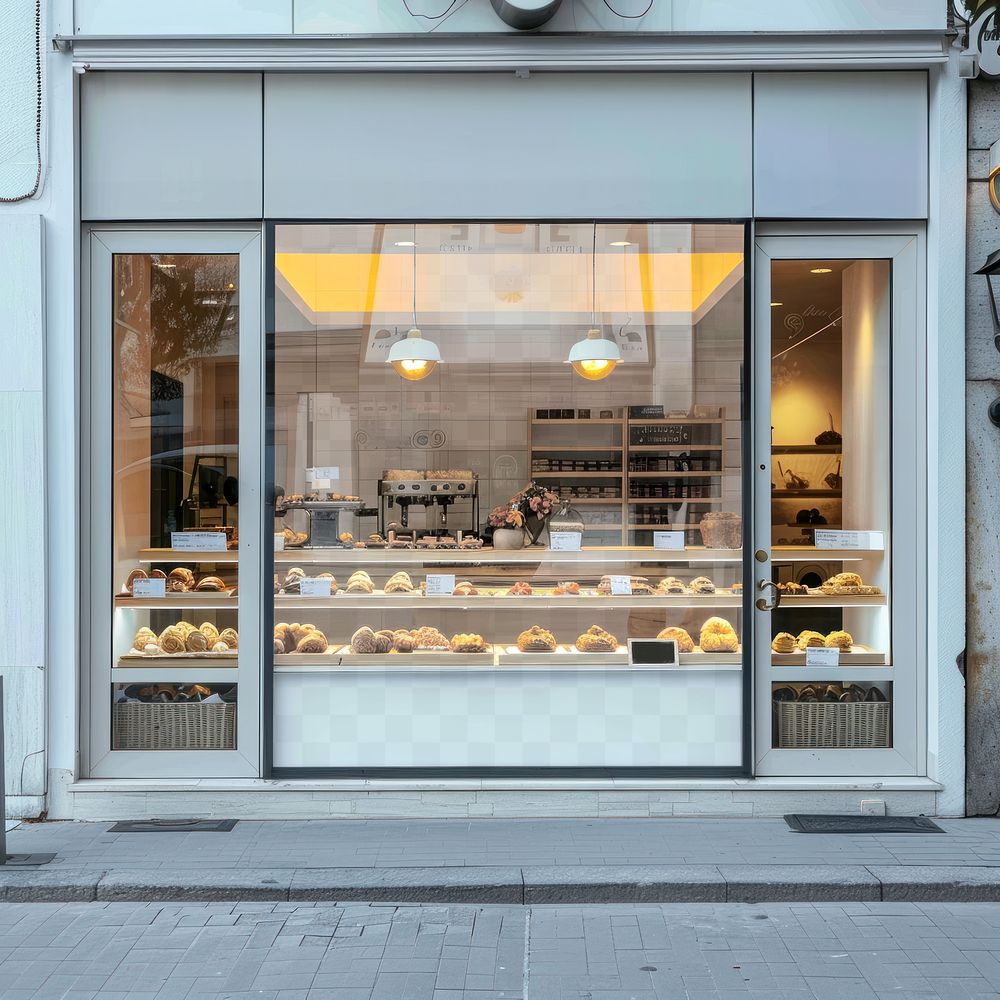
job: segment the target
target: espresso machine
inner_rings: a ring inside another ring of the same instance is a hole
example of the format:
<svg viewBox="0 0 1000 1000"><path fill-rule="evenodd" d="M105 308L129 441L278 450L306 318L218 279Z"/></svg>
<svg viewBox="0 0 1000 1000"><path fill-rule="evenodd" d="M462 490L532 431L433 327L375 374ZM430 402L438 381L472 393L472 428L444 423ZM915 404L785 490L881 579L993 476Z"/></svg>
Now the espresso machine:
<svg viewBox="0 0 1000 1000"><path fill-rule="evenodd" d="M435 476L430 473L413 474L411 470L385 470L379 482L380 510L379 531L385 536L389 522L396 521L403 530L409 528L409 508L413 506L437 508L432 518L433 526L427 528L426 533L441 536L450 535L453 531L449 524L449 509L460 499L471 499L471 523L458 525L460 530L473 532L479 529L479 502L478 477L467 470L447 470L459 474Z"/></svg>

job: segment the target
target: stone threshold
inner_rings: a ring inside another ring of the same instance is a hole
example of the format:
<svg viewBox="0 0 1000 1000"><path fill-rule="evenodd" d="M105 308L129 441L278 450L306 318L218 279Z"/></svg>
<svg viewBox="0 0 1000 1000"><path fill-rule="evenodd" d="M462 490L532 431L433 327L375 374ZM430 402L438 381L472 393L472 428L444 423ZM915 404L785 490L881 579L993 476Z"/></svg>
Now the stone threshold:
<svg viewBox="0 0 1000 1000"><path fill-rule="evenodd" d="M1000 867L947 866L753 865L369 868L171 870L167 869L103 871L56 866L45 868L0 871L0 899L6 902L121 901L308 901L477 904L706 903L937 901L941 902L1000 901Z"/></svg>

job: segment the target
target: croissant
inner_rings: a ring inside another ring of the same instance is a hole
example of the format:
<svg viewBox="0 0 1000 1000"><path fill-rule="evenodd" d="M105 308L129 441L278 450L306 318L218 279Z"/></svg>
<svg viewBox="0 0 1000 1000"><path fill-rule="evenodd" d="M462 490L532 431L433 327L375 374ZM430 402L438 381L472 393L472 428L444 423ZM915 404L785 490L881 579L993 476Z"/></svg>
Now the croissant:
<svg viewBox="0 0 1000 1000"><path fill-rule="evenodd" d="M167 578L167 590L173 592L183 592L192 590L195 585L195 578L192 571L184 567L178 567L171 571Z"/></svg>
<svg viewBox="0 0 1000 1000"><path fill-rule="evenodd" d="M197 591L213 591L218 592L226 590L226 584L222 579L216 576L208 576L201 579L196 585L194 589Z"/></svg>
<svg viewBox="0 0 1000 1000"><path fill-rule="evenodd" d="M135 580L148 579L147 573L142 569L134 569L129 574L125 581L124 588L130 596L133 592Z"/></svg>
<svg viewBox="0 0 1000 1000"><path fill-rule="evenodd" d="M280 641L282 645L282 652L286 653L290 653L294 651L296 644L293 631L288 624L280 623L274 628L274 637L276 641Z"/></svg>
<svg viewBox="0 0 1000 1000"><path fill-rule="evenodd" d="M137 631L133 640L133 648L137 650L143 650L148 644L157 643L157 635L149 628L144 626Z"/></svg>
<svg viewBox="0 0 1000 1000"><path fill-rule="evenodd" d="M473 596L478 595L479 591L471 582L465 581L456 584L456 585L453 591L453 596Z"/></svg>
<svg viewBox="0 0 1000 1000"><path fill-rule="evenodd" d="M310 633L300 640L296 646L296 653L325 653L328 646L327 638L323 633L318 630Z"/></svg>
<svg viewBox="0 0 1000 1000"><path fill-rule="evenodd" d="M209 641L210 645L218 640L219 634L217 627L212 622L204 622L199 626L199 630Z"/></svg>
<svg viewBox="0 0 1000 1000"><path fill-rule="evenodd" d="M207 687L203 685L195 683L187 686L183 693L190 699L195 699L200 700L205 697L207 697L211 694L211 690Z"/></svg>
<svg viewBox="0 0 1000 1000"><path fill-rule="evenodd" d="M225 643L229 649L234 650L238 649L238 634L236 630L232 628L225 628L219 634L219 640Z"/></svg>
<svg viewBox="0 0 1000 1000"><path fill-rule="evenodd" d="M189 632L195 630L194 625L186 621L181 620L174 627L185 639Z"/></svg>
<svg viewBox="0 0 1000 1000"><path fill-rule="evenodd" d="M174 626L168 626L160 635L156 643L164 653L173 654L184 652L186 648L186 643L183 634Z"/></svg>
<svg viewBox="0 0 1000 1000"><path fill-rule="evenodd" d="M209 646L209 642L205 635L199 630L195 629L188 633L185 639L186 650L190 652L202 652L207 650Z"/></svg>

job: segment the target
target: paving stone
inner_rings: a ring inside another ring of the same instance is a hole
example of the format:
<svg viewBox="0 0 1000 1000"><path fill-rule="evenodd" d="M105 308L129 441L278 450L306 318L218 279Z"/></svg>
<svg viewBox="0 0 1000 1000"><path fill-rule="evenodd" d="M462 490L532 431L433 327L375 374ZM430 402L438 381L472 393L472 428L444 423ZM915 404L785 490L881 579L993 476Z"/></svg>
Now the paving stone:
<svg viewBox="0 0 1000 1000"><path fill-rule="evenodd" d="M160 868L140 871L117 871L106 874L97 884L97 899L109 901L202 900L287 900L292 872L277 870L244 870L234 869L212 870L168 869Z"/></svg>
<svg viewBox="0 0 1000 1000"><path fill-rule="evenodd" d="M735 865L719 865L719 871L727 884L727 902L797 902L877 901L881 899L881 887L878 879L861 866Z"/></svg>
<svg viewBox="0 0 1000 1000"><path fill-rule="evenodd" d="M479 903L519 903L523 900L521 869L508 867L447 867L443 868L347 868L296 870L291 880L289 895L294 900L374 900L398 902L446 903L472 902Z"/></svg>
<svg viewBox="0 0 1000 1000"><path fill-rule="evenodd" d="M902 866L868 866L868 870L882 883L882 898L886 900L951 901L959 902L1000 900L1000 869L991 867L955 866Z"/></svg>
<svg viewBox="0 0 1000 1000"><path fill-rule="evenodd" d="M528 867L523 869L525 904L561 903L682 902L725 902L727 884L715 866L702 865L678 866L622 866Z"/></svg>

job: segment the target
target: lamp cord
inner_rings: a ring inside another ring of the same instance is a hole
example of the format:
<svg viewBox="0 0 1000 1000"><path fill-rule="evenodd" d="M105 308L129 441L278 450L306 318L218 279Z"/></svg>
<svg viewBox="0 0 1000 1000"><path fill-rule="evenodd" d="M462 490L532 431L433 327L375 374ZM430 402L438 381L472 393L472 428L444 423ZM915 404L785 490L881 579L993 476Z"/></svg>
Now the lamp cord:
<svg viewBox="0 0 1000 1000"><path fill-rule="evenodd" d="M596 328L597 325L596 320L596 225L596 220L593 225L592 256L592 327Z"/></svg>
<svg viewBox="0 0 1000 1000"><path fill-rule="evenodd" d="M421 18L433 21L439 20L443 18L455 7L459 0L452 0L444 11L436 15L431 15L415 12L411 9L407 0L402 0L403 6L410 15L415 18Z"/></svg>
<svg viewBox="0 0 1000 1000"><path fill-rule="evenodd" d="M603 0L604 4L612 13L621 18L628 19L638 19L643 17L649 12L653 5L654 0L650 0L646 7L641 13L635 14L624 14L616 10L607 0Z"/></svg>
<svg viewBox="0 0 1000 1000"><path fill-rule="evenodd" d="M413 225L413 243L414 243L412 255L412 298L413 320L413 328L417 327L416 285L417 283L417 257L416 224Z"/></svg>

